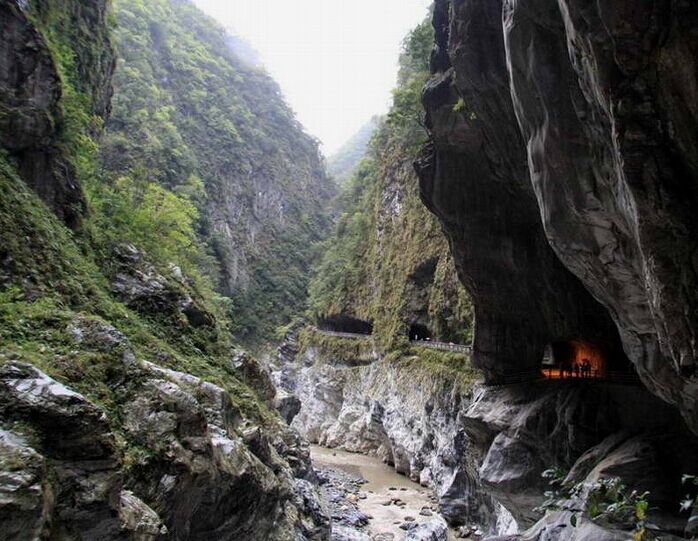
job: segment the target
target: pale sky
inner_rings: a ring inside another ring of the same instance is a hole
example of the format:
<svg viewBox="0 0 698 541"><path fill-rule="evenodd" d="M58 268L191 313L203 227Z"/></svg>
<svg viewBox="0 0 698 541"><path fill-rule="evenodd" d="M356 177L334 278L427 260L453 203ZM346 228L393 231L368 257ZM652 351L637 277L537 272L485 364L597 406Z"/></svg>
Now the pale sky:
<svg viewBox="0 0 698 541"><path fill-rule="evenodd" d="M325 155L330 155L374 115L386 112L390 101L390 92L396 82L397 62L402 40L408 31L424 19L431 0L194 0L198 6L225 26L247 39L260 54L267 69L280 85L287 101L308 132L321 140Z"/></svg>

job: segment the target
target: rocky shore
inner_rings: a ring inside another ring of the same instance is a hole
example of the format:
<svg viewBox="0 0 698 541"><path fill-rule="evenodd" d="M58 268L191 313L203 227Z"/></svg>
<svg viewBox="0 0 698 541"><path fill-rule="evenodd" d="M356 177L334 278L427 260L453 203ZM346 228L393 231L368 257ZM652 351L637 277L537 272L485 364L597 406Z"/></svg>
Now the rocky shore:
<svg viewBox="0 0 698 541"><path fill-rule="evenodd" d="M373 474L377 461L360 455L353 455L340 451L320 450L316 448L314 462L319 484L320 497L326 503L328 513L332 521L332 541L447 541L466 536L448 528L444 519L438 513L436 496L421 487L410 487L408 480L401 480L395 472L385 478ZM362 471L367 477L353 471L357 466L368 462L368 468ZM385 482L389 480L392 474L397 486L388 486ZM462 533L472 533L475 529L465 528Z"/></svg>

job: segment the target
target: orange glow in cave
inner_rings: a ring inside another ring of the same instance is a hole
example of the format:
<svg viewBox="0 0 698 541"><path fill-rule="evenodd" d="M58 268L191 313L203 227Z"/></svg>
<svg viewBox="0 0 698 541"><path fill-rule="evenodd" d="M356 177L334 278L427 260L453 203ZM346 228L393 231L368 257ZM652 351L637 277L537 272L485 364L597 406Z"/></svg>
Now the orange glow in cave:
<svg viewBox="0 0 698 541"><path fill-rule="evenodd" d="M606 377L608 373L606 360L601 350L592 344L579 340L574 340L561 344L557 344L554 348L554 365L542 368L546 378L557 379L581 377L590 378L601 378Z"/></svg>

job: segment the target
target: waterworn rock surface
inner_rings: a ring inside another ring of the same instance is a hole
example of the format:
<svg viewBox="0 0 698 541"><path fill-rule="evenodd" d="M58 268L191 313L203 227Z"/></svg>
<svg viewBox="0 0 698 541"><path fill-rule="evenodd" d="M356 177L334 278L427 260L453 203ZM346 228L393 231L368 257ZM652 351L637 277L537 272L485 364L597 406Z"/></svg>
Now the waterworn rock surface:
<svg viewBox="0 0 698 541"><path fill-rule="evenodd" d="M475 464L471 460L470 441L459 418L471 397L452 377L435 375L427 370L419 370L418 363L402 364L381 359L367 366L348 366L338 359L325 358L311 346L304 353L300 361L296 391L302 407L292 424L310 441L328 447L340 447L349 451L377 456L411 479L434 489L439 499L439 512L455 525L470 522L494 525L496 521L494 502L481 492Z"/></svg>
<svg viewBox="0 0 698 541"><path fill-rule="evenodd" d="M590 5L580 1L437 1L434 17L437 45L432 61L433 76L423 95L434 145L419 164L423 200L440 218L451 241L460 275L476 301L475 359L492 380L508 370L536 367L546 343L579 337L618 352L618 339L649 389L680 408L693 431L698 431L698 385L695 378L696 279L695 260L696 153L696 61L698 6L690 2L628 1Z"/></svg>
<svg viewBox="0 0 698 541"><path fill-rule="evenodd" d="M520 526L530 526L541 517L533 509L543 503L547 484L540 474L553 466L569 472L568 479L570 483L593 482L600 478L621 477L629 490L650 491L652 504L674 515L681 495L681 472L694 469L698 440L686 434L686 428L678 412L639 386L626 386L603 383L582 384L551 381L515 386L477 388L470 404L462 417L466 433L472 440L479 464L479 476L484 488L512 513Z"/></svg>

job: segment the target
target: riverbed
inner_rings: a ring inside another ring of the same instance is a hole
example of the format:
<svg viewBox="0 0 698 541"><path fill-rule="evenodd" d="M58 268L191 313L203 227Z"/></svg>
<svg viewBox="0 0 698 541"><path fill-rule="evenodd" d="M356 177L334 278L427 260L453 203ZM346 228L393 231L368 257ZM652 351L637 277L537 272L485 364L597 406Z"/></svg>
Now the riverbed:
<svg viewBox="0 0 698 541"><path fill-rule="evenodd" d="M326 467L341 470L349 474L367 480L360 487L356 503L360 511L369 517L368 523L364 530L371 537L380 534L386 534L386 540L392 534L394 541L403 541L407 532L399 526L412 522L419 524L438 518L436 499L430 490L401 475L378 459L335 449L329 449L313 445L311 449L311 456L314 464L319 468ZM449 531L449 541L456 541L456 531Z"/></svg>

